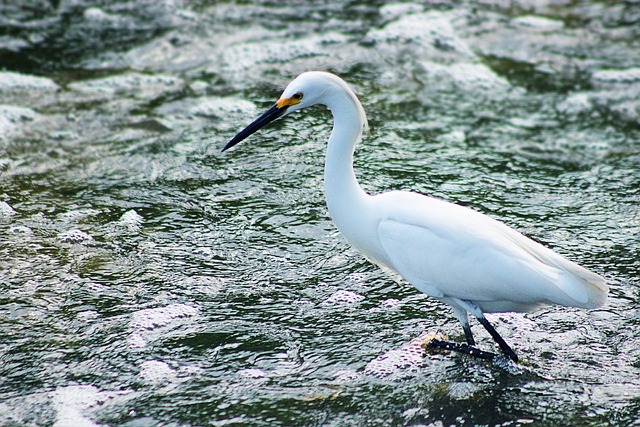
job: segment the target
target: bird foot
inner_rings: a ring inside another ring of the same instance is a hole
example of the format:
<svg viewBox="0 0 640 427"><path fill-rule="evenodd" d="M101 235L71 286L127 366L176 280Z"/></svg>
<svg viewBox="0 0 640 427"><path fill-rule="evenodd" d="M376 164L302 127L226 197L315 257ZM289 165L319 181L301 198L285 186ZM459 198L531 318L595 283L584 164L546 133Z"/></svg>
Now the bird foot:
<svg viewBox="0 0 640 427"><path fill-rule="evenodd" d="M464 344L446 341L433 337L429 341L425 342L424 347L431 350L439 350L452 351L468 355L485 360L494 360L498 355L494 353L481 350L467 344Z"/></svg>
<svg viewBox="0 0 640 427"><path fill-rule="evenodd" d="M439 329L434 332L429 332L422 335L420 337L423 341L421 345L423 348L427 348L428 344L432 341L435 340L444 341L448 339L449 338L447 334L443 331Z"/></svg>

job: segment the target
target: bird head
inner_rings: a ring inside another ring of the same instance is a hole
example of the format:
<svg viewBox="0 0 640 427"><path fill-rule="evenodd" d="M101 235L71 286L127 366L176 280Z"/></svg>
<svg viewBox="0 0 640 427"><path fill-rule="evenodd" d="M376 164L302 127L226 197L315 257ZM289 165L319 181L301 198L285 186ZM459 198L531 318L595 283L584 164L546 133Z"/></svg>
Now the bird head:
<svg viewBox="0 0 640 427"><path fill-rule="evenodd" d="M311 84L309 76L314 73L304 73L299 76L289 84L275 104L240 132L226 144L222 151L229 149L276 119L283 117L293 112L316 104L319 96L319 87Z"/></svg>
<svg viewBox="0 0 640 427"><path fill-rule="evenodd" d="M327 105L331 110L331 103L339 98L348 100L356 109L356 115L364 130L368 128L365 112L355 94L343 80L334 74L320 71L309 71L302 74L289 83L280 97L275 104L240 132L226 144L222 151L229 149L260 129L278 118L283 117L295 111L318 104Z"/></svg>

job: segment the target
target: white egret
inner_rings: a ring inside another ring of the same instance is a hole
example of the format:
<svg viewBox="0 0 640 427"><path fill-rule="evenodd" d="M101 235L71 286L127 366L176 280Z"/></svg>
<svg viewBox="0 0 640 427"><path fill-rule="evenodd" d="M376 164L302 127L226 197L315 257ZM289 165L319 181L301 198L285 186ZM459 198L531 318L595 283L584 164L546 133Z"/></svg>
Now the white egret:
<svg viewBox="0 0 640 427"><path fill-rule="evenodd" d="M272 121L298 110L318 104L325 105L333 114L334 126L328 142L324 176L325 197L329 212L335 224L347 241L374 263L385 269L395 272L422 292L451 306L464 331L467 345L434 340L432 346L493 358L493 354L477 350L468 319L469 312L483 325L507 357L516 362L518 357L487 320L483 313L506 312L528 312L544 304L553 304L590 309L604 305L609 291L602 277L580 266L496 220L468 208L432 197L405 191L392 191L373 196L366 193L359 184L353 170L354 147L368 125L364 109L354 93L342 79L330 73L313 71L301 74L288 85L281 96L272 107L227 143L223 150L227 150Z"/></svg>

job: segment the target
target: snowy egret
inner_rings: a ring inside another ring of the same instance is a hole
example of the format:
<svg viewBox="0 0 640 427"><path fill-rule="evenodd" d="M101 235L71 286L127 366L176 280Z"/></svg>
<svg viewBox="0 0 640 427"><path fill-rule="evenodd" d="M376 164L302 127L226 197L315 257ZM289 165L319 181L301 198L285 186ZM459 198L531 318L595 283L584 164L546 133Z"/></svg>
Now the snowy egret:
<svg viewBox="0 0 640 427"><path fill-rule="evenodd" d="M490 334L507 357L517 363L517 355L486 319L484 313L507 312L528 312L544 304L553 304L590 309L604 305L609 291L602 277L580 266L496 220L466 207L424 195L405 191L393 191L371 196L360 187L353 170L354 147L368 125L363 107L346 82L337 76L326 72L313 71L301 74L289 84L275 104L227 143L223 151L235 145L272 121L298 110L318 104L327 106L333 115L334 125L328 142L324 176L325 197L329 212L335 224L348 242L378 266L396 273L424 293L451 306L464 331L467 345L435 340L430 345L485 357L493 354L478 350L469 324L468 313L474 316Z"/></svg>

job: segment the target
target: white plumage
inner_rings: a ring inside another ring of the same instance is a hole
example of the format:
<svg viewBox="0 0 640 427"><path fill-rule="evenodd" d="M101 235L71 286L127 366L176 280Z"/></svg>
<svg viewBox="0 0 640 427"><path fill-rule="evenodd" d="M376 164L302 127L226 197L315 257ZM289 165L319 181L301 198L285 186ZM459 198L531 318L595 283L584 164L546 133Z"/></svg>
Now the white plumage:
<svg viewBox="0 0 640 427"><path fill-rule="evenodd" d="M468 311L480 321L511 359L518 360L514 353L483 316L484 312L530 311L545 303L592 309L603 305L606 301L607 287L602 277L576 264L500 222L468 208L417 193L394 191L372 196L365 193L357 182L353 169L353 150L367 124L364 109L353 92L344 81L335 75L323 72L307 72L292 81L274 106L229 142L224 150L236 144L271 121L297 110L317 104L327 105L334 116L334 127L328 143L325 167L325 192L328 209L337 227L349 242L373 262L398 274L421 291L452 306L463 327L469 345L475 344L467 319ZM465 352L474 353L475 349L469 347Z"/></svg>

